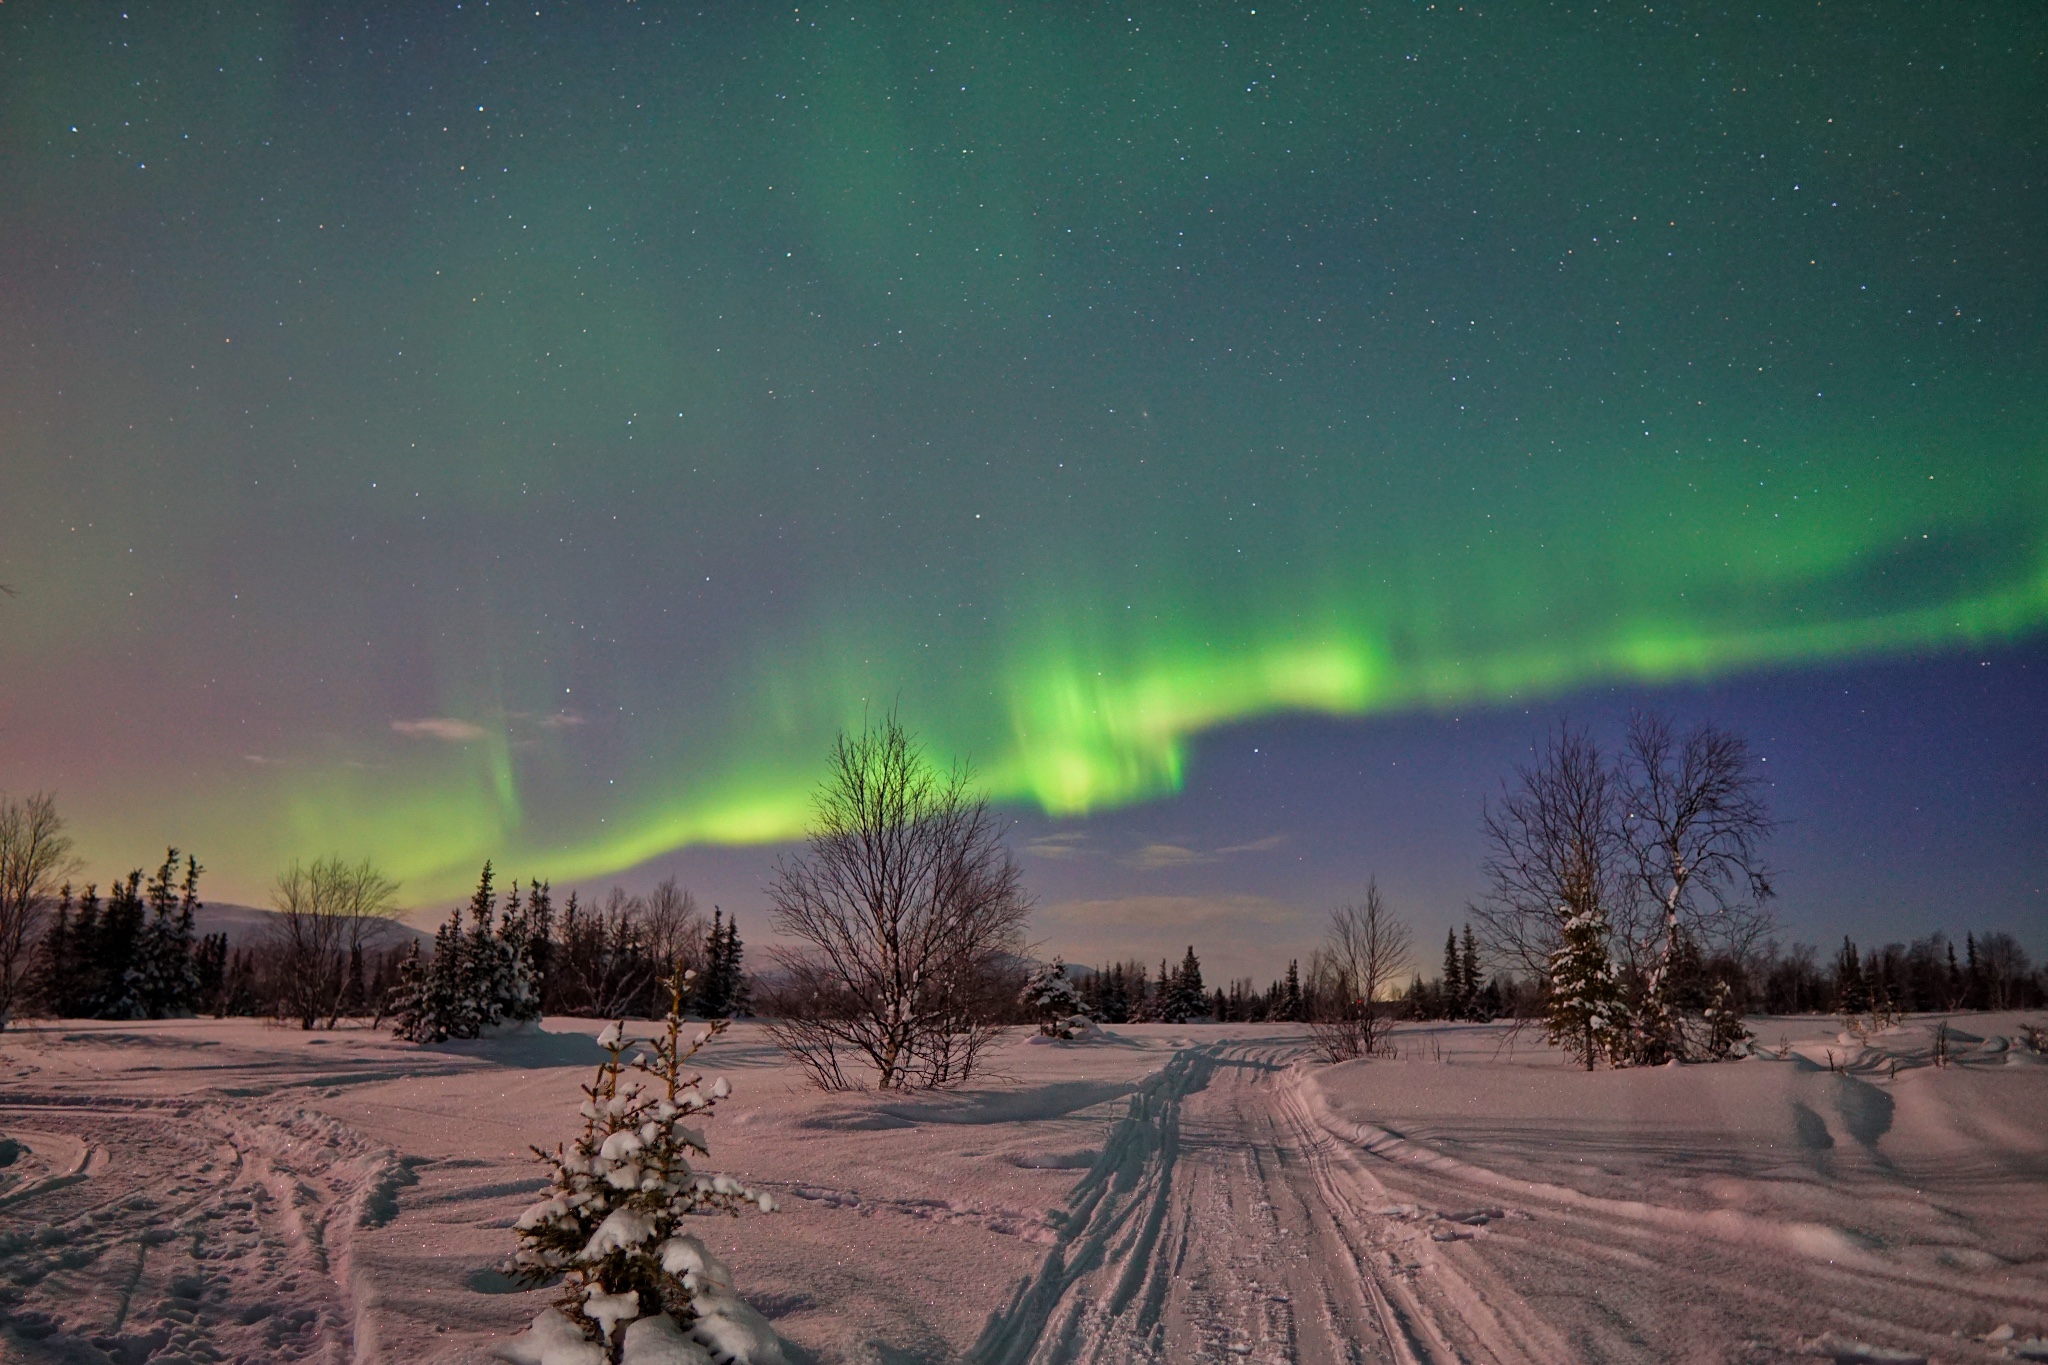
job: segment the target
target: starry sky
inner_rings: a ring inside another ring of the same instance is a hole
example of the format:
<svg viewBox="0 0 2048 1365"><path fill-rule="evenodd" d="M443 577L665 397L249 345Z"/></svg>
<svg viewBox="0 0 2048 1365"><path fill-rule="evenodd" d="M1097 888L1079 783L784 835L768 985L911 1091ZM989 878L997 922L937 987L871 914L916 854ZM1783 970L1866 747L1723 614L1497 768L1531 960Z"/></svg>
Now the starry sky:
<svg viewBox="0 0 2048 1365"><path fill-rule="evenodd" d="M1438 933L1476 890L1478 797L1560 716L1612 731L1636 704L1749 732L1779 783L1786 920L1799 934L2038 926L2048 905L2048 181L2048 14L2037 6L1268 4L677 6L647 0L106 6L15 1L0 13L0 584L0 789L55 789L88 856L128 866L173 841L208 861L215 895L250 900L291 856L373 855L420 905L459 893L481 861L575 885L675 871L754 914L765 860L800 829L833 732L893 705L941 757L966 756L1010 815L1052 947L1155 953L1201 930L1233 968L1264 970L1372 873Z"/></svg>

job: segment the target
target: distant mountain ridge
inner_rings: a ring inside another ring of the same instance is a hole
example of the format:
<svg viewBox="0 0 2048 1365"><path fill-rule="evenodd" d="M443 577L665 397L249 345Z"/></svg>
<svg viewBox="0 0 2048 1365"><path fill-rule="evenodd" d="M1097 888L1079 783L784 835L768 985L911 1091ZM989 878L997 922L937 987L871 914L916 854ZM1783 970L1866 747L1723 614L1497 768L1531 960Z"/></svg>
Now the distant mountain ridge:
<svg viewBox="0 0 2048 1365"><path fill-rule="evenodd" d="M226 933L231 947L244 947L261 940L277 918L277 913L269 909L229 903L203 903L195 914L195 930L200 935ZM403 946L410 940L420 940L424 945L431 942L432 935L395 918L379 936L381 943Z"/></svg>

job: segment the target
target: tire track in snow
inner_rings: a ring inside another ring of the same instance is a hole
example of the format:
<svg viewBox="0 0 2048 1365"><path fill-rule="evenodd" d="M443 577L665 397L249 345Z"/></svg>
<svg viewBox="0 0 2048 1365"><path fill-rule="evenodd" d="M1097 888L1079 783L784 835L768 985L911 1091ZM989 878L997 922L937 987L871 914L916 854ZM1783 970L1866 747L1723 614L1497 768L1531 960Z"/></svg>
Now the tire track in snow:
<svg viewBox="0 0 2048 1365"><path fill-rule="evenodd" d="M1440 1267L1425 1231L1366 1209L1377 1189L1308 1116L1290 1085L1288 1064L1300 1048L1277 1042L1185 1049L1135 1093L1097 1161L1069 1196L1057 1246L989 1323L967 1358L976 1365L1115 1365L1136 1361L1240 1361L1321 1365L1447 1365L1468 1360L1513 1365L1546 1358L1553 1343L1540 1329L1509 1330L1494 1305L1506 1302L1512 1318L1528 1308L1494 1285L1484 1292Z"/></svg>

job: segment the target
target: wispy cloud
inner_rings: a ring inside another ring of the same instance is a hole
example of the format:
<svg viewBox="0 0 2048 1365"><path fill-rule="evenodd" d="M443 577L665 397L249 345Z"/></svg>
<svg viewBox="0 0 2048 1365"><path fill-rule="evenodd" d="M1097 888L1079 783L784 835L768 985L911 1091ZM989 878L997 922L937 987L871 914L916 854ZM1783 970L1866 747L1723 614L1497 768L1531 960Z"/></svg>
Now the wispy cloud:
<svg viewBox="0 0 2048 1365"><path fill-rule="evenodd" d="M1076 831L1048 834L1028 841L1024 846L1025 852L1030 855L1056 861L1070 861L1092 856L1095 851L1088 846L1088 836Z"/></svg>
<svg viewBox="0 0 2048 1365"><path fill-rule="evenodd" d="M242 756L245 762L258 766L285 766L286 760L259 754L246 754Z"/></svg>
<svg viewBox="0 0 2048 1365"><path fill-rule="evenodd" d="M566 709L546 715L538 721L543 728L554 730L575 728L588 724L588 718L578 713Z"/></svg>
<svg viewBox="0 0 2048 1365"><path fill-rule="evenodd" d="M416 719L391 721L391 728L396 732L409 738L432 739L450 743L468 743L487 738L491 732L471 722L449 717L431 717Z"/></svg>
<svg viewBox="0 0 2048 1365"><path fill-rule="evenodd" d="M1143 845L1125 859L1127 865L1143 870L1156 870L1194 865L1214 861L1214 856L1183 845L1162 842Z"/></svg>
<svg viewBox="0 0 2048 1365"><path fill-rule="evenodd" d="M1144 871L1164 870L1210 863L1223 858L1243 854L1270 851L1283 845L1289 836L1276 834L1252 841L1205 850L1189 844L1164 841L1156 841L1142 845L1122 859L1125 865Z"/></svg>

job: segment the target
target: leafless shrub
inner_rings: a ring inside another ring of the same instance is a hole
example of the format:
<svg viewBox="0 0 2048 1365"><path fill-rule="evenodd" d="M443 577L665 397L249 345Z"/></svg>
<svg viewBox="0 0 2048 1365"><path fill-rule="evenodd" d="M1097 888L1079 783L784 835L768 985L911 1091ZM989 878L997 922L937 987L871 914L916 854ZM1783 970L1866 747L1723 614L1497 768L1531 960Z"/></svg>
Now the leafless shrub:
<svg viewBox="0 0 2048 1365"><path fill-rule="evenodd" d="M13 1011L46 911L57 894L57 884L78 866L52 796L40 792L20 800L0 798L0 1029L5 1027Z"/></svg>
<svg viewBox="0 0 2048 1365"><path fill-rule="evenodd" d="M1363 903L1333 909L1322 945L1312 958L1310 1031L1317 1050L1329 1062L1380 1054L1388 1021L1382 1018L1379 998L1409 967L1410 932L1405 923L1386 906L1374 883L1369 882Z"/></svg>
<svg viewBox="0 0 2048 1365"><path fill-rule="evenodd" d="M775 1040L822 1089L947 1087L970 1079L1013 1006L1017 985L1014 963L1029 907L1019 872L983 799L972 793L966 767L937 772L893 715L855 736L841 735L834 747L828 778L816 798L814 828L804 855L780 861L768 890L776 926L793 944L775 951L780 979L766 1003Z"/></svg>
<svg viewBox="0 0 2048 1365"><path fill-rule="evenodd" d="M301 1029L334 1026L346 1005L352 965L359 969L363 952L376 944L396 920L395 885L368 858L351 864L337 855L302 864L295 861L277 878L271 897L276 914L267 932L280 1016L296 1021Z"/></svg>
<svg viewBox="0 0 2048 1365"><path fill-rule="evenodd" d="M643 931L647 952L656 964L659 975L664 978L685 971L701 971L705 965L706 924L694 897L671 877L660 882L644 900Z"/></svg>

